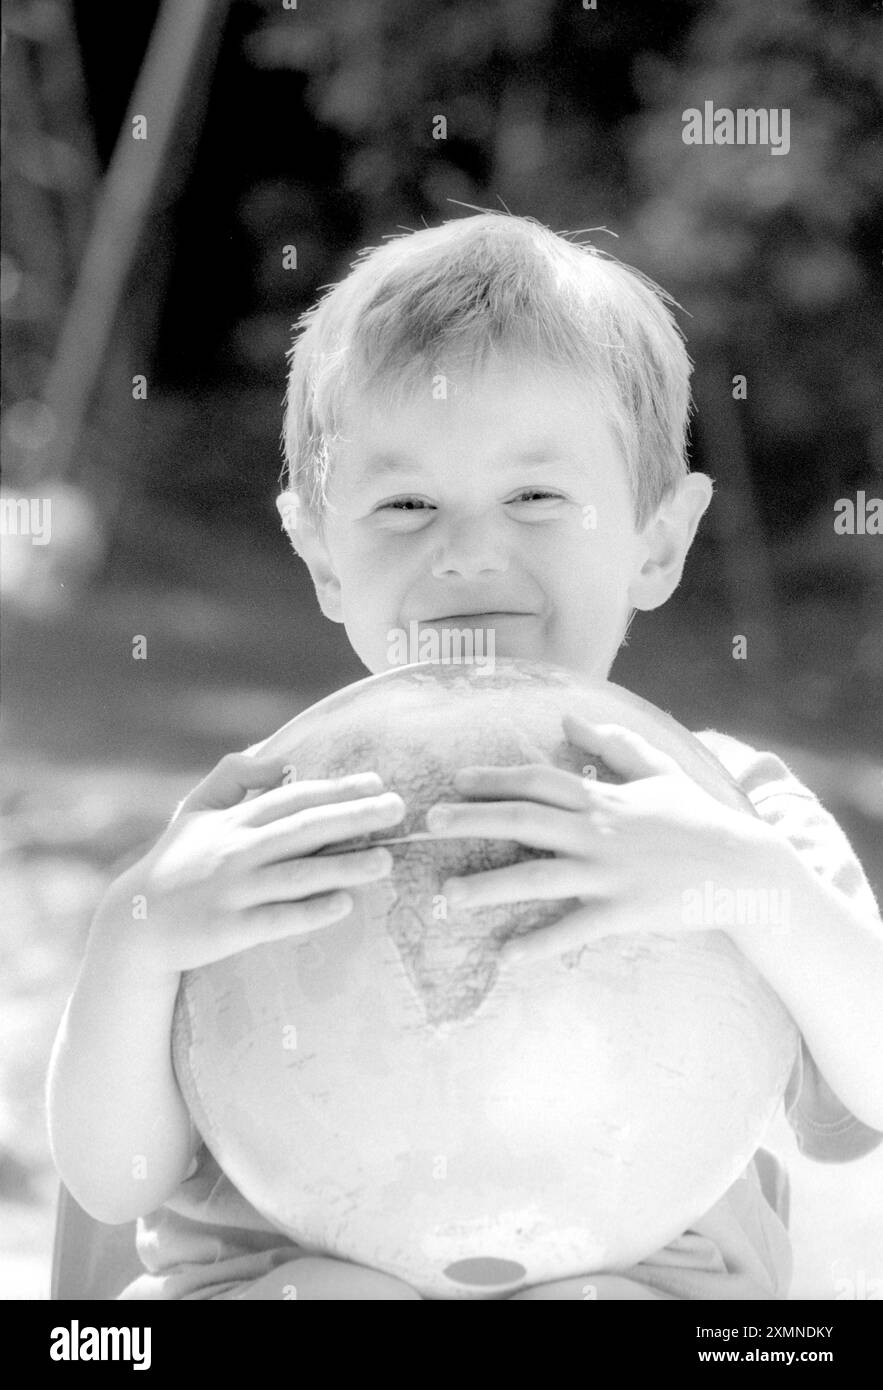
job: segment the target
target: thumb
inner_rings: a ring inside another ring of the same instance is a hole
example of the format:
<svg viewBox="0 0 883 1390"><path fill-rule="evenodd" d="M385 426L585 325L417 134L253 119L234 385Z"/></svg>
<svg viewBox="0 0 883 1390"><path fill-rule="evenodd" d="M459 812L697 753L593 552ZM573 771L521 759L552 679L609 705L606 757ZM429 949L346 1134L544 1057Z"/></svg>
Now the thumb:
<svg viewBox="0 0 883 1390"><path fill-rule="evenodd" d="M273 787L281 784L287 759L279 754L264 755L241 752L226 754L212 770L184 799L177 808L176 815L202 810L228 809L238 804L249 791Z"/></svg>

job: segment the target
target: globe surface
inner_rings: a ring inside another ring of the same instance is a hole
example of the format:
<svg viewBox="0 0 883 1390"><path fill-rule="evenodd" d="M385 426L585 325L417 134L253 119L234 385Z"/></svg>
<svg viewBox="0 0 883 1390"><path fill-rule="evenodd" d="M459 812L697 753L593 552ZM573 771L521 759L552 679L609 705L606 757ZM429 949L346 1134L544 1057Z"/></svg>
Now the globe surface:
<svg viewBox="0 0 883 1390"><path fill-rule="evenodd" d="M564 712L626 725L672 756L704 789L735 810L755 814L747 798L703 744L669 716L620 687L537 662L505 660L491 668L420 663L359 681L304 711L253 751L282 753L302 780L373 769L405 800L406 818L392 830L346 842L346 849L393 839L391 876L353 891L354 911L330 928L255 948L183 976L175 1011L172 1054L181 1089L205 1142L233 1183L256 1209L298 1244L396 1275L430 1298L499 1299L529 1284L632 1265L686 1230L737 1179L764 1136L795 1061L798 1032L779 999L721 931L678 931L661 919L657 931L602 939L543 963L508 964L499 949L510 936L541 929L578 905L574 899L459 909L439 896L445 878L543 856L512 841L432 838L425 830L425 811L438 800L461 800L451 779L460 766L546 761L579 774L620 781L601 761L566 742L560 721Z"/></svg>

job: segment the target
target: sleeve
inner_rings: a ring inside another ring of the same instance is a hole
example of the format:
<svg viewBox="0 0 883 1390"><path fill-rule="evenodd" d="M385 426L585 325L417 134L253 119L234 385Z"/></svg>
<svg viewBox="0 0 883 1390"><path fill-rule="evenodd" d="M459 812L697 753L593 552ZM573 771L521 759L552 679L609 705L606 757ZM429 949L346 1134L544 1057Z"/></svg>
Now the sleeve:
<svg viewBox="0 0 883 1390"><path fill-rule="evenodd" d="M799 781L775 753L758 751L727 736L707 731L697 736L734 776L762 819L779 830L810 865L825 880L882 925L878 903L865 874L843 830L832 815L824 809L815 794ZM844 1162L864 1157L883 1142L883 1134L861 1122L841 1103L820 1072L802 1036L798 1056L784 1095L785 1113L802 1153L820 1162Z"/></svg>

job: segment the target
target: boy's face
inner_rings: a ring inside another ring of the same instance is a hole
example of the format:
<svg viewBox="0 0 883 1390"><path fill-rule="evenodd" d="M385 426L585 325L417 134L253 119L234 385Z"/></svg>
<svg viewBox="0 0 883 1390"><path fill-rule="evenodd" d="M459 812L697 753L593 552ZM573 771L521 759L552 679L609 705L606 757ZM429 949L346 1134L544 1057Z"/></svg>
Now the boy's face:
<svg viewBox="0 0 883 1390"><path fill-rule="evenodd" d="M372 674L402 662L396 635L434 630L440 641L443 628L484 628L482 652L548 661L600 678L606 678L634 607L656 607L674 587L702 505L688 534L673 581L660 598L653 586L664 546L656 535L656 552L635 529L626 467L606 418L585 387L559 368L498 364L466 381L464 375L447 379L447 399L434 399L431 382L403 407L383 408L363 393L351 393L331 470L323 537L298 524L294 544L310 566L323 612L344 624L353 647Z"/></svg>

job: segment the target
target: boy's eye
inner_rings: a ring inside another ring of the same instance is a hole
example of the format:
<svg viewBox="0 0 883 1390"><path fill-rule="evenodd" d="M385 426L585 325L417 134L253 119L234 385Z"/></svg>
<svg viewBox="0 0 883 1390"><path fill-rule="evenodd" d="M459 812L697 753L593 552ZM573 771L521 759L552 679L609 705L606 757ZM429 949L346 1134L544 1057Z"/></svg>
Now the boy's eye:
<svg viewBox="0 0 883 1390"><path fill-rule="evenodd" d="M414 497L402 497L380 505L379 510L391 509L396 510L415 510L430 506L421 499ZM538 489L525 489L511 500L516 501L526 498L532 498L561 501L560 495Z"/></svg>
<svg viewBox="0 0 883 1390"><path fill-rule="evenodd" d="M538 489L524 489L515 500L524 497L530 497L548 500L554 500L558 501L562 500L560 495Z"/></svg>

